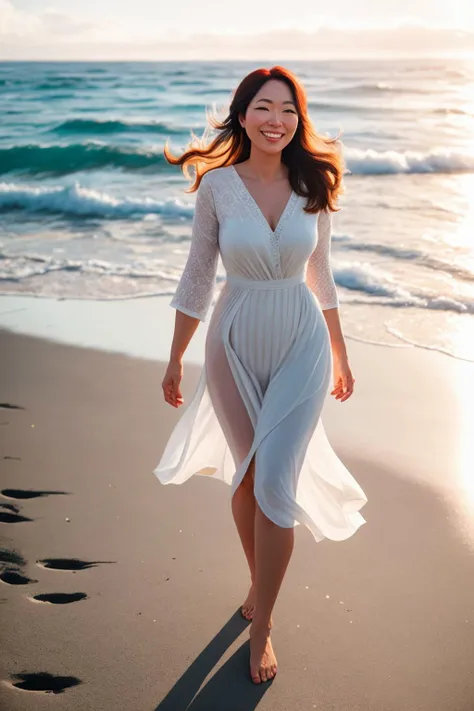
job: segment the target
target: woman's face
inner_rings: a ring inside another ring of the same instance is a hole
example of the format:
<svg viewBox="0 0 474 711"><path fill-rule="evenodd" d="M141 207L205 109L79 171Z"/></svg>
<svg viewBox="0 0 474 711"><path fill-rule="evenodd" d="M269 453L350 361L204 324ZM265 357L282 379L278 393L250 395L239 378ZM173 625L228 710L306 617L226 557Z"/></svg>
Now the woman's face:
<svg viewBox="0 0 474 711"><path fill-rule="evenodd" d="M244 126L249 139L264 152L273 154L279 152L289 144L295 133L298 123L298 116L297 111L290 88L285 82L270 78L260 89L249 104L245 116L240 118L241 125Z"/></svg>

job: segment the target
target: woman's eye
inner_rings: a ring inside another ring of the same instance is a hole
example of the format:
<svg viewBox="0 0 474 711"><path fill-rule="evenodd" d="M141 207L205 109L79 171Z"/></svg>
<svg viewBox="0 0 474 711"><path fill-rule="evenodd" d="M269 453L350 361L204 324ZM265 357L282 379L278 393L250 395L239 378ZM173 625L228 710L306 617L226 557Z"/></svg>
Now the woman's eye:
<svg viewBox="0 0 474 711"><path fill-rule="evenodd" d="M262 110L267 111L270 110L266 107L255 107L255 110ZM283 111L285 112L289 112L295 114L297 112L291 109L287 109Z"/></svg>

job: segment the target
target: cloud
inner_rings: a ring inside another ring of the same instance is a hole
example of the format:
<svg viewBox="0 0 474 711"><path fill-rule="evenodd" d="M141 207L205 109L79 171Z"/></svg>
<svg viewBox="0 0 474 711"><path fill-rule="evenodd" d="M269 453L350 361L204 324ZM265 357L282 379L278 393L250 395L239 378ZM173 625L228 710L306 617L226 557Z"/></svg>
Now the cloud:
<svg viewBox="0 0 474 711"><path fill-rule="evenodd" d="M79 35L95 30L95 26L91 23L87 22L79 21L69 16L55 12L51 10L46 10L41 16L44 31L49 35L55 36L58 38L62 38L66 36Z"/></svg>
<svg viewBox="0 0 474 711"><path fill-rule="evenodd" d="M379 29L333 27L327 25L311 32L307 32L296 29L271 31L252 35L220 35L209 33L192 34L178 40L168 38L141 48L148 57L158 59L252 59L256 57L271 60L290 59L363 58L413 57L454 56L474 55L474 32L449 29L429 28L417 25Z"/></svg>
<svg viewBox="0 0 474 711"><path fill-rule="evenodd" d="M52 9L47 9L39 14L17 9L10 0L0 0L0 36L2 40L2 47L5 42L22 40L39 44L47 42L59 43L72 37L78 40L86 38L88 33L95 32L97 28L91 23L78 20L73 17L59 13Z"/></svg>
<svg viewBox="0 0 474 711"><path fill-rule="evenodd" d="M53 7L38 13L17 9L11 0L0 0L0 59L27 60L41 59L48 60L190 60L194 59L223 60L240 59L244 60L265 59L269 61L291 59L366 58L474 55L474 32L424 26L413 18L405 17L401 24L387 28L338 26L332 16L324 16L324 25L313 31L304 31L292 28L257 33L196 33L170 32L164 36L151 36L151 29L145 27L142 34L132 35L129 27L121 26L117 18L105 26L56 11Z"/></svg>
<svg viewBox="0 0 474 711"><path fill-rule="evenodd" d="M32 36L37 32L42 30L42 24L40 19L32 13L16 9L9 0L0 0L0 37L15 38Z"/></svg>

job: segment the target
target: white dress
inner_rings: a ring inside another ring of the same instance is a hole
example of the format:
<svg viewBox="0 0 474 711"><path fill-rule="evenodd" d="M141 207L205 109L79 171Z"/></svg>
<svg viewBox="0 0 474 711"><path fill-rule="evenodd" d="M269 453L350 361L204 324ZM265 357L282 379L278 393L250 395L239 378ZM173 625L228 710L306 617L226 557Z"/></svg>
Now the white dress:
<svg viewBox="0 0 474 711"><path fill-rule="evenodd" d="M303 212L306 199L292 192L274 232L233 165L206 172L197 191L191 246L188 259L171 305L184 313L204 321L212 300L219 252L228 277L213 311L206 338L205 361L195 393L173 431L154 473L163 484L181 484L195 474L210 476L230 484L233 496L255 454L254 496L265 515L280 527L307 526L316 539L346 540L366 521L358 511L368 501L362 489L334 452L326 436L320 415L332 378L332 358L328 328L321 310L339 306L329 261L331 230L331 212L325 210L313 215Z"/></svg>

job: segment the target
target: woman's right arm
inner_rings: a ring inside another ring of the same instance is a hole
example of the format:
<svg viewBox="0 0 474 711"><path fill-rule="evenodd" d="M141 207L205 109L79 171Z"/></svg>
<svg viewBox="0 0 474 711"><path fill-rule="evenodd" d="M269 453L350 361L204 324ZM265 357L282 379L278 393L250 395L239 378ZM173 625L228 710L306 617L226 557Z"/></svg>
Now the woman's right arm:
<svg viewBox="0 0 474 711"><path fill-rule="evenodd" d="M178 407L184 402L179 388L183 372L182 360L186 349L200 322L205 320L211 303L214 290L219 253L218 240L219 225L212 190L206 173L202 179L197 192L190 250L186 264L171 303L176 310L175 326L168 367L162 384L165 400L174 407Z"/></svg>

